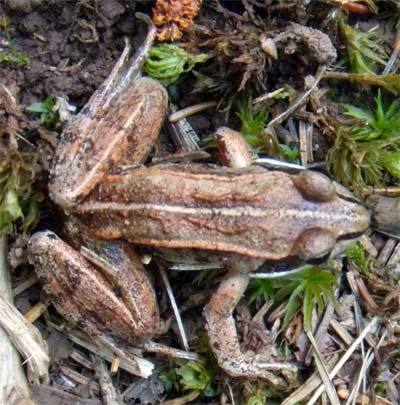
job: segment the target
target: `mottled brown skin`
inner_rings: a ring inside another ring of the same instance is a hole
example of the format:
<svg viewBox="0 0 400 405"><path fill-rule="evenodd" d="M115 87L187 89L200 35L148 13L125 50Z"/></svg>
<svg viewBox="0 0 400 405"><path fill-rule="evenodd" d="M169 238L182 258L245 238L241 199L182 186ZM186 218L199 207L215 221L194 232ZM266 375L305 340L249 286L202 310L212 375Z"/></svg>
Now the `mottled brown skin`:
<svg viewBox="0 0 400 405"><path fill-rule="evenodd" d="M76 208L75 212L92 233L106 239L122 238L135 244L174 249L197 249L215 252L227 259L230 254L240 255L244 263L249 258L273 261L284 261L290 258L297 258L302 261L322 257L330 252L337 240L361 234L369 225L368 211L356 202L343 199L335 190L333 183L321 174L311 174L321 189L321 196L316 190L306 193L299 185L310 180L307 175L290 175L283 172L270 172L260 168L233 170L202 165L170 165L135 169L123 176L107 176L83 203Z"/></svg>
<svg viewBox="0 0 400 405"><path fill-rule="evenodd" d="M158 307L153 288L146 276L145 269L134 253L130 245L121 241L110 242L94 249L93 244L87 244L98 253L105 257L113 264L115 271L112 280L87 260L81 254L59 238L52 231L38 232L30 240L29 252L31 261L35 266L36 271L43 284L46 291L59 312L85 330L93 337L98 338L104 335L117 342L125 341L131 343L136 343L147 340L155 334L159 327L159 320Z"/></svg>
<svg viewBox="0 0 400 405"><path fill-rule="evenodd" d="M165 89L157 82L149 78L138 78L115 98L101 100L100 107L96 108L84 107L80 113L65 131L53 163L52 174L49 185L50 196L57 204L65 208L70 208L74 206L88 194L96 183L100 181L105 174L121 166L143 164L151 150L159 132L163 117L167 107L168 97ZM92 97L96 101L96 92Z"/></svg>

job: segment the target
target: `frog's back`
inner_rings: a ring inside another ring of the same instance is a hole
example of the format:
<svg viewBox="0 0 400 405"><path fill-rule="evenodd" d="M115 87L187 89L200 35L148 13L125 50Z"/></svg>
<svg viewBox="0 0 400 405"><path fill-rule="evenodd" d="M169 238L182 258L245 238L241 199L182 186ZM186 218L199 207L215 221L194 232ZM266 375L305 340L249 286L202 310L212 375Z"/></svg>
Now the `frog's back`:
<svg viewBox="0 0 400 405"><path fill-rule="evenodd" d="M308 259L325 255L333 246L337 240L353 237L363 232L369 226L369 216L367 211L355 201L340 197L331 181L317 174L304 176L275 171L268 171L255 167L247 169L235 170L199 165L167 165L133 170L126 176L108 176L76 211L96 235L108 238L123 238L133 243L158 248L189 249L218 252L222 255L232 253L248 258L278 261L293 257ZM318 186L309 183L316 176Z"/></svg>

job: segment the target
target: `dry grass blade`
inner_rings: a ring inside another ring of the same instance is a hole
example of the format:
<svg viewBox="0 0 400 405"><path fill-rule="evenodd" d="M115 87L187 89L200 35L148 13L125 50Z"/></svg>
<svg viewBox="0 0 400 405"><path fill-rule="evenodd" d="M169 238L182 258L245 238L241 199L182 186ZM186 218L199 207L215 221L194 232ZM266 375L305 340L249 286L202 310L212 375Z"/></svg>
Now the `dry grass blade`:
<svg viewBox="0 0 400 405"><path fill-rule="evenodd" d="M333 317L334 311L334 307L332 304L328 304L321 320L316 331L314 332L315 336L315 340L317 344L317 347L321 347L323 343L323 341L326 336L328 327ZM311 362L312 351L312 347L310 347L310 349L307 354L304 362L308 366Z"/></svg>
<svg viewBox="0 0 400 405"><path fill-rule="evenodd" d="M397 30L393 49L392 53L382 73L383 74L388 74L392 71L396 61L400 53L400 19L397 25Z"/></svg>
<svg viewBox="0 0 400 405"><path fill-rule="evenodd" d="M89 351L101 357L107 361L111 363L114 357L112 350L104 346L100 347L94 343L88 340L88 337L82 332L77 330L73 330L67 334L68 339L77 344L83 347ZM143 358L137 356L130 352L129 353L129 358L135 357L134 358L140 370L142 370L143 374L148 376L151 375L154 365L149 361ZM126 359L125 357L120 358L120 368L134 375L137 375L136 367L133 367L130 360L127 355ZM53 323L50 322L49 325L52 328L60 332L65 332L62 328Z"/></svg>
<svg viewBox="0 0 400 405"><path fill-rule="evenodd" d="M164 284L167 291L168 296L170 300L171 305L173 309L179 330L181 335L182 343L186 351L189 351L189 347L187 337L185 332L180 314L176 302L169 280L164 269L160 268L160 273Z"/></svg>
<svg viewBox="0 0 400 405"><path fill-rule="evenodd" d="M295 405L299 403L309 396L321 383L321 380L318 371L317 371L312 374L304 384L286 398L280 405ZM338 358L336 353L332 358L327 361L326 365L329 371L332 369Z"/></svg>
<svg viewBox="0 0 400 405"><path fill-rule="evenodd" d="M324 76L327 68L324 64L318 68L315 78L314 82L311 87L307 90L294 101L284 112L273 119L268 123L267 130L282 123L284 121L293 113L299 108L306 103L308 99L311 94L317 87L319 83Z"/></svg>
<svg viewBox="0 0 400 405"><path fill-rule="evenodd" d="M200 391L194 390L196 391L191 391L191 392L187 394L182 397L166 401L163 402L163 405L183 405L188 403L192 401L198 397L200 393Z"/></svg>
<svg viewBox="0 0 400 405"><path fill-rule="evenodd" d="M347 361L360 343L365 339L367 335L372 329L376 327L379 319L378 317L374 317L365 327L353 342L347 350L343 355L335 366L329 373L329 378L333 379L334 377ZM311 405L316 403L325 388L322 384L316 391L312 397L307 403L307 405Z"/></svg>
<svg viewBox="0 0 400 405"><path fill-rule="evenodd" d="M360 387L362 382L366 380L367 372L373 361L375 357L375 351L377 351L384 341L387 335L387 330L385 330L380 339L378 343L375 348L370 348L367 352L358 375L357 381L354 385L352 390L347 400L346 405L355 404L358 400L359 395L358 395Z"/></svg>
<svg viewBox="0 0 400 405"><path fill-rule="evenodd" d="M397 96L400 90L400 75L396 74L382 74L380 75L374 74L354 73L340 72L331 71L325 73L323 79L332 79L347 80L351 82L358 83L364 85L376 86L385 88L389 92Z"/></svg>
<svg viewBox="0 0 400 405"><path fill-rule="evenodd" d="M309 339L313 349L313 353L319 373L324 385L324 388L332 405L341 405L335 389L329 376L327 368L325 364L319 351L318 346L311 332L305 329L308 339Z"/></svg>

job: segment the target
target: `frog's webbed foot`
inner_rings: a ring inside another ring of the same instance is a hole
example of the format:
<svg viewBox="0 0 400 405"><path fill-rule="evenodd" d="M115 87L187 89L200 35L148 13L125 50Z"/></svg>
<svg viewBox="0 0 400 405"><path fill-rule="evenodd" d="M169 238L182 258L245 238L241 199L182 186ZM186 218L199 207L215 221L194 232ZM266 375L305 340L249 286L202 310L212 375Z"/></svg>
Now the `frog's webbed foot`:
<svg viewBox="0 0 400 405"><path fill-rule="evenodd" d="M286 385L285 380L274 373L274 371L293 374L297 372L297 368L294 364L280 362L266 363L254 356L243 353L240 348L234 319L232 314L237 304L247 287L249 280L248 275L240 273L237 271L231 271L221 283L204 310L205 319L211 346L217 359L219 365L230 375L236 377L240 376L253 377L257 377L265 379L276 385Z"/></svg>

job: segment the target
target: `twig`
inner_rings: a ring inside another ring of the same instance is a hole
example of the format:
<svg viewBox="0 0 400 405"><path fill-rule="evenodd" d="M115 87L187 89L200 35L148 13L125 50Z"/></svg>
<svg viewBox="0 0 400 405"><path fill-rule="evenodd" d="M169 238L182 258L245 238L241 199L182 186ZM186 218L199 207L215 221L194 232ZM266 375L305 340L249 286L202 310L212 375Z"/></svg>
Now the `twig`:
<svg viewBox="0 0 400 405"><path fill-rule="evenodd" d="M37 383L42 379L47 380L48 376L49 359L47 345L37 328L27 321L20 312L0 295L0 325L5 331L19 352L27 362L28 370L28 376L30 381Z"/></svg>
<svg viewBox="0 0 400 405"><path fill-rule="evenodd" d="M209 101L211 102L206 102L193 105L182 109L172 113L168 118L169 122L174 123L180 120L189 116L193 115L210 108L217 106L217 102L213 101Z"/></svg>
<svg viewBox="0 0 400 405"><path fill-rule="evenodd" d="M33 405L34 403L31 398L27 381L25 375L21 366L21 362L17 351L4 330L0 328L0 357L1 361L0 372L0 404L12 404ZM12 301L11 289L8 270L6 264L6 241L4 236L0 236L0 295L4 296L8 301Z"/></svg>
<svg viewBox="0 0 400 405"><path fill-rule="evenodd" d="M29 277L25 280L13 288L12 293L13 297L14 297L20 294L24 291L32 286L38 282L38 278L36 274L33 274L33 275Z"/></svg>
<svg viewBox="0 0 400 405"><path fill-rule="evenodd" d="M80 351L76 349L74 349L71 353L69 357L77 363L82 366L90 370L93 370L94 368L92 362L88 359L89 358Z"/></svg>
<svg viewBox="0 0 400 405"><path fill-rule="evenodd" d="M105 362L103 359L96 355L92 355L92 360L96 373L101 390L104 405L116 405L123 404L123 400L115 388L113 384Z"/></svg>
<svg viewBox="0 0 400 405"><path fill-rule="evenodd" d="M313 124L301 120L299 123L299 131L300 153L300 161L303 166L307 167L309 162L313 162L314 158L313 159L312 142L313 128Z"/></svg>
<svg viewBox="0 0 400 405"><path fill-rule="evenodd" d="M329 398L331 404L336 405L340 405L340 402L334 387L328 373L327 367L323 361L316 342L311 332L305 329L307 336L310 341L312 347L315 360L321 379L323 382L325 390Z"/></svg>
<svg viewBox="0 0 400 405"><path fill-rule="evenodd" d="M196 390L194 390L182 397L166 401L163 402L163 405L183 405L188 403L192 401L198 397L200 393L200 391Z"/></svg>
<svg viewBox="0 0 400 405"><path fill-rule="evenodd" d="M330 324L331 327L344 343L346 346L350 346L353 340L353 339L349 332L335 319L331 319Z"/></svg>
<svg viewBox="0 0 400 405"><path fill-rule="evenodd" d="M85 348L91 352L103 358L109 362L113 362L112 361L114 354L110 348L104 346L100 347L94 343L88 340L88 338L82 331L75 330L67 334L68 339L77 344ZM132 354L133 353L129 352L130 357L134 356L136 362L140 369L145 371L150 376L154 366L152 363L145 359ZM131 362L124 358L120 358L120 367L129 373L137 375L136 369L132 366ZM61 327L51 322L48 324L57 331L62 332Z"/></svg>
<svg viewBox="0 0 400 405"><path fill-rule="evenodd" d="M389 74L392 70L396 60L399 56L400 52L400 23L399 21L397 25L398 25L392 53L382 73L383 74Z"/></svg>
<svg viewBox="0 0 400 405"><path fill-rule="evenodd" d="M262 95L253 100L253 104L257 104L266 101L275 97L284 91L286 90L284 89L286 88L282 87L276 90Z"/></svg>
<svg viewBox="0 0 400 405"><path fill-rule="evenodd" d="M271 128L280 124L287 119L290 115L307 102L310 95L316 88L323 77L326 71L327 67L323 65L318 68L313 85L293 102L288 108L287 110L270 121L266 129L267 131Z"/></svg>
<svg viewBox="0 0 400 405"><path fill-rule="evenodd" d="M75 383L78 384L85 385L89 385L91 391L95 392L97 394L101 393L100 392L100 388L98 383L94 381L91 377L87 376L86 376L71 368L62 364L59 367L61 372L67 377Z"/></svg>
<svg viewBox="0 0 400 405"><path fill-rule="evenodd" d="M40 301L31 308L24 314L25 318L28 322L33 323L42 315L49 305Z"/></svg>
<svg viewBox="0 0 400 405"><path fill-rule="evenodd" d="M142 347L144 351L152 353L156 353L164 355L169 357L190 360L198 361L202 358L198 353L180 350L161 344L151 341L143 343Z"/></svg>
<svg viewBox="0 0 400 405"><path fill-rule="evenodd" d="M329 374L329 378L332 380L347 361L353 353L357 347L365 338L370 331L377 325L379 317L374 317L365 327L343 355L335 366ZM308 400L307 405L311 405L315 403L323 392L325 388L322 384L316 391L309 401Z"/></svg>

